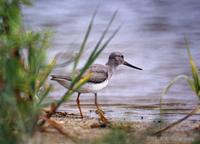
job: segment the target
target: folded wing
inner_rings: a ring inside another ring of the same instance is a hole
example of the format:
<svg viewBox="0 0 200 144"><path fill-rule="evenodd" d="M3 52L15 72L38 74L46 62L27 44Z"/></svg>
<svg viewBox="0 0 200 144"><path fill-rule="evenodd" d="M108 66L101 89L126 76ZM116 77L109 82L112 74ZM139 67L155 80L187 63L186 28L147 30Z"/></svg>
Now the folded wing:
<svg viewBox="0 0 200 144"><path fill-rule="evenodd" d="M91 73L92 74L88 81L88 82L95 83L100 83L106 80L108 76L108 70L106 66L98 64L95 64L93 65L87 70L83 76L83 77L89 73ZM72 74L66 74L64 75L52 75L52 80L56 80L56 81L61 79L71 81L72 79ZM80 71L77 71L76 74L79 74Z"/></svg>

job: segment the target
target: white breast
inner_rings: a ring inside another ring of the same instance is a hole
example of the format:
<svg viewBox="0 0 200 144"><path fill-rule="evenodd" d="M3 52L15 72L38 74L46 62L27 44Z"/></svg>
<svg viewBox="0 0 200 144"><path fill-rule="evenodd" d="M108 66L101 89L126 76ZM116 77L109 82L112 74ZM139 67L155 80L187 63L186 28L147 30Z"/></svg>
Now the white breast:
<svg viewBox="0 0 200 144"><path fill-rule="evenodd" d="M108 84L108 80L103 81L105 82L99 83L90 83L90 82L83 85L78 91L82 93L95 93L101 90L107 86Z"/></svg>
<svg viewBox="0 0 200 144"><path fill-rule="evenodd" d="M101 83L93 83L89 82L85 83L82 87L81 85L81 88L77 90L77 92L84 93L95 93L101 90L107 86L108 84L108 80L106 80ZM57 82L58 82L66 88L69 89L71 82L67 80L59 79L61 80L57 80Z"/></svg>

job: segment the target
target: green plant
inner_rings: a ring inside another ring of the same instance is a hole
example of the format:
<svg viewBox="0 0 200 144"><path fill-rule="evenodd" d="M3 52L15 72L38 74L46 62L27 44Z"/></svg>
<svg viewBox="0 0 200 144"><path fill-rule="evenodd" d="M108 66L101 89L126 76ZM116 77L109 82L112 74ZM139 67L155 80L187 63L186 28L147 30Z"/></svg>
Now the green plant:
<svg viewBox="0 0 200 144"><path fill-rule="evenodd" d="M32 136L36 129L38 119L42 108L43 108L42 103L43 99L47 96L51 88L51 86L45 83L46 80L53 67L53 62L47 65L45 56L48 45L49 32L42 33L25 31L24 28L23 30L21 13L20 4L30 4L29 1L23 0L11 0L13 1L2 0L0 3L0 31L1 29L0 38L0 105L0 143L20 143L28 137Z"/></svg>
<svg viewBox="0 0 200 144"><path fill-rule="evenodd" d="M185 75L179 75L173 79L165 89L163 93L163 95L167 94L167 93L173 84L180 79L185 79L188 83L188 84L193 92L200 98L200 77L199 70L191 54L187 39L185 37L185 43L187 47L187 52L189 57L189 61L191 68L192 76L192 80L189 76Z"/></svg>
<svg viewBox="0 0 200 144"><path fill-rule="evenodd" d="M131 139L127 132L126 132L122 129L112 129L110 133L101 139L97 141L93 142L96 144L123 144L121 143L125 144L129 144L134 142L132 141L131 140Z"/></svg>
<svg viewBox="0 0 200 144"><path fill-rule="evenodd" d="M192 80L189 76L185 75L180 75L176 76L173 80L170 81L168 85L164 90L161 96L160 101L160 110L162 113L162 97L167 94L167 93L173 84L174 84L180 79L185 79L193 92L200 98L200 77L199 70L191 54L188 42L186 38L185 39L185 44L187 48L187 52L189 57L189 61L191 69L192 75Z"/></svg>
<svg viewBox="0 0 200 144"><path fill-rule="evenodd" d="M162 95L161 94L160 105L160 110L162 114L162 97L164 94L165 96L173 84L177 82L180 79L185 79L193 92L197 95L196 96L200 98L200 77L199 70L191 54L188 42L186 38L185 39L185 44L187 48L187 52L189 57L189 61L191 69L192 74L192 78L186 75L179 75L174 78L168 85L164 90ZM155 133L154 134L154 135L158 135L167 130L171 128L185 120L196 113L200 108L200 106L197 106L187 115L179 120L174 122L166 127L160 130Z"/></svg>
<svg viewBox="0 0 200 144"><path fill-rule="evenodd" d="M99 139L93 141L92 143L97 144L142 144L146 143L146 137L148 136L149 132L145 131L141 133L137 134L137 129L136 131L134 124L132 123L122 122L118 122L116 123L112 123L110 126L110 130L106 135Z"/></svg>

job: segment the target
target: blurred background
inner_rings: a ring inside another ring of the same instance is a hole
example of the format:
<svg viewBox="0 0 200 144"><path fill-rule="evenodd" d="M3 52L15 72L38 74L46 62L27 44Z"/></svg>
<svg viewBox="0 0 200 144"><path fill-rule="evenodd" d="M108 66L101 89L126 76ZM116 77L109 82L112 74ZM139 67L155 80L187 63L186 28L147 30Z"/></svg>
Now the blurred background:
<svg viewBox="0 0 200 144"><path fill-rule="evenodd" d="M117 35L96 61L95 63L105 64L110 53L114 51L120 51L125 55L125 59L132 64L145 69L142 71L138 71L124 66L120 66L112 78L111 82L107 88L98 93L99 102L105 111L107 116L111 118L116 118L128 120L141 120L141 116L145 120L154 119L159 113L158 107L161 94L163 90L174 77L180 74L190 74L190 67L186 47L184 43L184 35L186 35L189 41L192 54L198 65L200 64L199 60L200 52L199 46L200 44L200 1L196 0L181 0L177 1L171 0L103 0L61 0L57 1L53 0L35 0L32 7L23 7L23 13L27 29L32 29L36 31L47 29L53 32L52 46L49 52L49 60L53 58L58 52L68 53L69 56L78 52L81 43L92 15L97 5L100 4L100 8L95 20L93 30L80 64L80 68L87 59L87 57L96 43L115 10L118 10L118 14L112 27L111 34L118 25L123 24L123 26ZM165 119L176 119L193 108L198 103L197 98L192 92L184 80L176 83L169 93L164 98L165 109L171 109L170 113L178 112L175 114L165 115ZM87 112L94 109L94 96L91 94L81 95L81 103L83 107L84 114L91 116L95 116L94 111ZM60 110L64 110L70 112L79 113L76 107L76 96L73 96L67 104L62 106ZM54 86L54 90L49 97L55 99L63 95L67 90L55 82L51 82ZM54 69L53 74L63 74L70 71L71 67L70 66Z"/></svg>

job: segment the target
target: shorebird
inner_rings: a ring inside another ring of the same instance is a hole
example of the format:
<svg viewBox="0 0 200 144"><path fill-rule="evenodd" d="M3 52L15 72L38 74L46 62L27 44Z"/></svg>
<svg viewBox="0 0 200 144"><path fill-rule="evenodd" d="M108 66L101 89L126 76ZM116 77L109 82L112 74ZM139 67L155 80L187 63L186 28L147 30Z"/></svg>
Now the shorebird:
<svg viewBox="0 0 200 144"><path fill-rule="evenodd" d="M107 63L105 65L99 64L95 64L91 65L89 69L86 71L84 75L86 75L91 72L91 76L87 82L81 88L77 90L78 94L76 101L80 114L81 118L83 118L83 116L80 104L80 100L79 100L81 93L93 93L95 97L95 103L97 110L97 112L99 112L102 119L106 120L106 119L103 114L105 113L100 109L100 108L97 102L97 92L101 90L107 86L112 76L116 69L119 65L125 65L132 68L140 70L142 70L141 68L134 66L130 64L126 61L124 60L124 56L119 52L112 52L109 56ZM69 90L72 78L72 74L66 74L64 75L52 75L52 79L50 80L54 80L56 81Z"/></svg>

